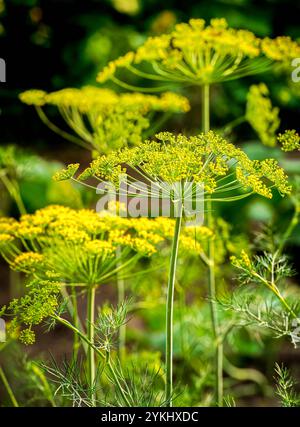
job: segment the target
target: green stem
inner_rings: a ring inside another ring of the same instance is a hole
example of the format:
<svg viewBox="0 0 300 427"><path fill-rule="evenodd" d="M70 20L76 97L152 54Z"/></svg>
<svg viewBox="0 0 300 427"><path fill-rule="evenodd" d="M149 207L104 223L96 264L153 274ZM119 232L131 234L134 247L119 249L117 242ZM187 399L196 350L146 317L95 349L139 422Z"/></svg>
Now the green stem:
<svg viewBox="0 0 300 427"><path fill-rule="evenodd" d="M242 117L239 117L226 124L223 129L223 133L226 134L227 134L232 131L232 129L241 124L245 122L246 121L246 117L244 116L240 116Z"/></svg>
<svg viewBox="0 0 300 427"><path fill-rule="evenodd" d="M27 213L26 209L23 202L22 198L20 194L20 189L18 183L14 180L13 182L8 178L4 175L3 176L2 174L1 179L8 192L16 204L20 214L23 215Z"/></svg>
<svg viewBox="0 0 300 427"><path fill-rule="evenodd" d="M5 374L1 366L0 367L0 378L1 378L5 388L7 392L14 407L19 407L19 405L15 397L11 387L10 386Z"/></svg>
<svg viewBox="0 0 300 427"><path fill-rule="evenodd" d="M126 323L124 323L120 326L119 331L118 353L118 354L121 364L124 359L126 355ZM121 278L120 271L117 275L117 290L118 305L122 304L124 302L125 298L125 281L122 276ZM117 257L120 261L121 257L121 248L117 248ZM118 262L118 266L121 265L119 261Z"/></svg>
<svg viewBox="0 0 300 427"><path fill-rule="evenodd" d="M77 298L76 291L75 287L71 287L71 297L73 312L73 318L74 324L78 330L79 328L80 330L80 320L78 312ZM73 356L76 361L77 359L80 346L80 340L77 334L74 334L74 339Z"/></svg>
<svg viewBox="0 0 300 427"><path fill-rule="evenodd" d="M83 327L80 320L78 313L77 300L76 291L75 287L71 287L71 297L69 294L65 285L61 285L61 293L63 297L66 302L67 308L69 313L72 318L75 327L78 329L83 331ZM78 335L74 333L73 350L73 360L77 360L78 353L80 346L80 339ZM87 353L87 348L86 343L82 342L83 347L85 352Z"/></svg>
<svg viewBox="0 0 300 427"><path fill-rule="evenodd" d="M208 266L209 270L208 280L210 308L213 333L216 347L215 352L215 385L216 401L219 406L223 406L223 345L222 340L219 339L219 330L218 317L216 307L216 292L215 269L215 247L213 239L208 239L208 256L209 262ZM202 124L203 132L206 133L210 130L210 102L209 85L204 85L202 89ZM214 229L214 220L212 210L212 202L209 195L207 202L207 224L210 229Z"/></svg>
<svg viewBox="0 0 300 427"><path fill-rule="evenodd" d="M90 396L93 406L95 406L96 402L95 382L96 378L95 354L94 345L94 337L95 331L94 327L95 317L95 286L90 286L87 292L87 337L89 341L92 345L88 347L87 358L87 362L88 378L90 389Z"/></svg>
<svg viewBox="0 0 300 427"><path fill-rule="evenodd" d="M60 136L64 139L65 139L82 147L89 150L90 148L89 144L86 142L77 137L70 134L69 133L62 130L49 120L42 108L37 106L36 108L35 106L38 115L41 120L47 127Z"/></svg>
<svg viewBox="0 0 300 427"><path fill-rule="evenodd" d="M166 396L166 405L170 407L172 406L173 382L173 321L174 299L174 292L178 251L180 233L182 217L182 205L176 219L172 247L169 270L168 285L167 290L166 313L166 382L166 386L165 390Z"/></svg>
<svg viewBox="0 0 300 427"><path fill-rule="evenodd" d="M202 86L202 132L207 133L210 129L210 88L208 84Z"/></svg>

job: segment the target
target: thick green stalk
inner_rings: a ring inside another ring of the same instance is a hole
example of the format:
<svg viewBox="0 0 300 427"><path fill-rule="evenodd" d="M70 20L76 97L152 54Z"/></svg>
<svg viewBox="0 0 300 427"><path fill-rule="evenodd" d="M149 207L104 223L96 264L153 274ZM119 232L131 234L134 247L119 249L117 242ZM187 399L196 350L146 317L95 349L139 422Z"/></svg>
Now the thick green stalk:
<svg viewBox="0 0 300 427"><path fill-rule="evenodd" d="M87 292L87 337L89 341L92 345L88 347L87 358L87 363L88 377L89 385L91 390L90 392L90 396L93 406L95 406L96 400L95 382L96 378L95 354L94 345L94 337L95 329L94 331L95 313L95 286L90 286Z"/></svg>
<svg viewBox="0 0 300 427"><path fill-rule="evenodd" d="M71 296L73 311L73 318L74 324L78 330L79 328L80 330L80 321L78 311L77 298L76 291L75 287L71 287ZM73 354L74 359L77 360L79 350L80 346L80 340L77 334L74 334Z"/></svg>
<svg viewBox="0 0 300 427"><path fill-rule="evenodd" d="M211 316L213 332L216 347L215 354L215 364L216 386L215 384L216 401L219 407L223 405L223 345L222 341L219 337L219 330L218 317L215 303L216 295L215 266L215 248L213 239L208 239L208 256L209 262L208 266L209 270L208 280L209 288L209 295ZM210 129L210 104L209 85L204 85L202 89L202 122L203 132L207 133ZM212 210L212 201L208 197L207 204L207 226L212 229L214 229L214 222Z"/></svg>
<svg viewBox="0 0 300 427"><path fill-rule="evenodd" d="M168 285L167 290L166 313L166 382L166 386L165 390L166 396L166 405L172 407L173 383L173 321L174 299L174 291L176 274L176 270L178 251L180 233L182 217L182 208L181 206L176 219L171 254L169 270Z"/></svg>

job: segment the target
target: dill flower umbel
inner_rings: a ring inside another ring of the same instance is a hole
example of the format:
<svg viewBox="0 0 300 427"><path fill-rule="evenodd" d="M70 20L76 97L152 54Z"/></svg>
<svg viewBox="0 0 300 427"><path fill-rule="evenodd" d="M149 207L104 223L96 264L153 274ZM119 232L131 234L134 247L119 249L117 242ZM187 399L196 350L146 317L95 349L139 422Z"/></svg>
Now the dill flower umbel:
<svg viewBox="0 0 300 427"><path fill-rule="evenodd" d="M261 161L256 160L252 161L241 149L228 142L220 136L211 131L206 134L190 137L164 132L156 135L156 140L150 140L133 148L125 148L117 152L101 156L94 160L87 169L77 176L77 180L81 181L92 177L101 182L106 181L113 182L117 188L125 178L130 183L137 181L137 177L144 179L145 184L149 190L149 195L154 188L163 191L165 183L172 184L178 182L190 182L204 184L204 194L211 195L213 201L231 200L255 193L268 198L272 197L271 187L276 187L282 195L287 194L291 191L285 173L272 158ZM55 179L60 180L75 177L64 170L55 174ZM237 190L243 193L236 195Z"/></svg>
<svg viewBox="0 0 300 427"><path fill-rule="evenodd" d="M171 92L162 93L161 97L136 93L126 93L118 94L109 89L103 89L86 85L83 89L69 88L50 93L36 90L26 91L20 94L21 101L29 105L34 105L41 119L51 128L62 136L88 149L101 153L110 151L128 145L135 145L141 141L143 132L149 129L150 124L148 117L150 113L167 117L170 113L186 113L190 108L188 100L184 97ZM79 137L69 134L50 123L42 108L47 105L51 105L57 107L60 113L68 125Z"/></svg>
<svg viewBox="0 0 300 427"><path fill-rule="evenodd" d="M54 314L59 305L59 296L62 286L79 286L87 290L92 286L96 286L106 282L122 270L128 270L139 258L152 256L165 241L172 240L174 221L168 218L123 218L113 215L108 211L103 211L100 216L95 211L86 209L76 210L63 206L51 205L32 214L23 215L19 221L8 218L0 218L0 252L13 270L24 272L30 280L27 292L24 297L12 301L7 310L15 316L10 327L12 332L21 327L20 340L26 344L33 344L35 337L33 327ZM214 236L212 231L205 226L184 228L181 239L182 249L193 254L203 252L203 243Z"/></svg>
<svg viewBox="0 0 300 427"><path fill-rule="evenodd" d="M86 209L76 210L63 206L51 205L32 214L23 215L19 221L3 218L0 222L0 252L9 263L12 269L26 273L38 279L76 285L100 284L108 280L120 270L118 266L121 262L125 269L140 257L153 255L164 241L171 239L174 225L172 219L159 217L154 219L142 218L124 218L110 214L107 210L100 215L94 211ZM182 244L187 250L191 248L194 242L194 250L200 249L201 242L212 236L212 232L206 227L197 227L197 238L193 227L188 227L182 235ZM116 252L117 248L122 248L122 258L117 258Z"/></svg>
<svg viewBox="0 0 300 427"><path fill-rule="evenodd" d="M258 85L252 85L249 90L247 97L246 119L257 133L262 143L267 146L274 147L276 144L276 133L280 125L279 112L279 107L273 107L271 101L268 96L269 95L269 91L267 87L263 82Z"/></svg>
<svg viewBox="0 0 300 427"><path fill-rule="evenodd" d="M278 137L278 141L281 145L282 150L287 152L290 151L296 150L300 150L300 137L298 133L294 129L292 130L286 130L283 134L279 134Z"/></svg>
<svg viewBox="0 0 300 427"><path fill-rule="evenodd" d="M274 61L285 65L290 63L291 59L300 56L300 46L288 37L284 37L260 39L251 32L246 30L229 28L225 18L212 19L208 26L203 19L192 19L187 23L176 24L174 31L169 34L148 38L144 44L138 48L136 52L130 52L114 61L110 62L99 74L97 80L101 83L110 80L127 88L131 87L117 78L118 70L125 69L140 77L151 79L156 82L162 82L203 85L229 80L263 71ZM151 65L151 71L141 67L145 64Z"/></svg>

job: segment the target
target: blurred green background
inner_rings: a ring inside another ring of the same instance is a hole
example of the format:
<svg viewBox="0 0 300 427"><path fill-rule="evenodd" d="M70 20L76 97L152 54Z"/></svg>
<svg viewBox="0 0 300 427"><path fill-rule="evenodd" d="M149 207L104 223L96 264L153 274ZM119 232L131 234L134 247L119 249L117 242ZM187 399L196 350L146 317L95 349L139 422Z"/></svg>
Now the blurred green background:
<svg viewBox="0 0 300 427"><path fill-rule="evenodd" d="M20 92L30 88L39 88L48 91L56 90L68 86L80 87L87 84L95 84L95 75L108 61L137 47L150 35L154 35L171 30L175 23L188 20L191 16L208 20L213 17L225 17L231 26L250 29L259 36L289 35L295 38L300 37L299 19L300 11L300 3L292 0L218 0L186 1L167 0L163 2L156 0L87 0L83 1L67 0L0 0L0 54L7 62L7 83L0 86L1 96L0 135L1 143L15 143L19 145L32 147L40 152L47 151L52 157L67 160L61 152L64 144L37 120L33 120L34 112L18 101L17 97ZM213 105L213 125L223 124L237 116L243 111L246 93L250 83L258 80L249 78L217 87ZM274 102L282 108L281 116L286 128L294 126L299 100L291 99L281 81L272 75L264 75L263 79L269 85ZM196 116L188 119L187 123L197 128L197 113ZM191 93L193 107L199 102L198 93ZM184 128L185 122L176 125Z"/></svg>

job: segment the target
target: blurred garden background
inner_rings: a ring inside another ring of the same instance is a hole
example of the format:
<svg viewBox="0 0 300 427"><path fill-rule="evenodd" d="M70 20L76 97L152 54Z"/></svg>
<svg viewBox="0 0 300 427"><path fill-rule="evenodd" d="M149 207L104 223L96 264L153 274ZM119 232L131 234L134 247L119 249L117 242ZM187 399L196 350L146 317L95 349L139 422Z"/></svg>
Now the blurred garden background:
<svg viewBox="0 0 300 427"><path fill-rule="evenodd" d="M186 22L191 18L202 18L207 21L215 17L225 17L231 27L247 29L262 37L284 35L300 40L300 3L293 0L192 0L184 2L177 0L83 0L0 0L0 57L6 60L8 82L0 84L0 173L4 176L9 167L18 183L25 210L30 212L53 203L79 208L90 204L93 196L83 187L51 181L52 175L65 164L76 162L87 165L90 159L89 153L52 132L38 117L34 109L22 104L18 97L21 92L34 88L49 92L69 87L79 88L86 85L96 85L96 75L109 61L137 48L149 37L171 31L176 23ZM251 336L245 329L231 339L225 375L230 386L240 378L235 390L238 405L276 405L277 402L268 385L274 382L274 361L286 364L296 379L300 380L300 351L285 341ZM294 84L289 77L268 72L258 76L248 77L214 86L211 93L212 101L211 125L215 130L244 115L247 95L250 86L263 81L268 87L273 105L280 108L281 131L294 128L299 131L300 83ZM236 237L242 235L245 242L252 242L257 231L265 224L272 224L276 231L284 230L294 212L292 204L278 195L270 202L253 197L228 205L218 206L220 216L230 224L229 233ZM46 335L41 328L36 345L27 348L17 343L10 344L0 352L0 359L13 386L17 386L35 404L43 404L28 385L28 364L27 353L34 358L51 353L62 360L67 352L66 342L71 336L61 327ZM160 307L154 305L151 309L136 316L128 330L129 345L134 349L144 349L147 360L147 348L153 346L158 353L162 350L164 315ZM242 145L251 158L275 157L290 175L300 173L300 157L296 154L286 155L277 147L268 147L262 144L249 124L244 122L230 134L232 142L247 141ZM187 114L174 115L163 125L166 130L196 134L200 131L201 96L194 87L186 89L180 93L187 97L193 107ZM6 304L10 299L22 294L22 282L0 261L0 305ZM300 265L300 229L299 224L288 242L287 252L296 271L292 280L293 284L299 283ZM0 185L0 216L19 216L18 205L1 180ZM49 108L49 118L67 131L66 125L55 108ZM197 283L199 271L195 269L186 272L181 264L181 275L188 275L190 283ZM104 287L101 301L114 301L114 294L109 287ZM147 276L142 281L146 301L150 294L155 298L157 283L152 286L148 296L145 289ZM0 385L0 404L6 405L8 399L2 385ZM177 340L176 357L180 360L185 355ZM197 333L201 334L202 319L195 307L195 316L199 316ZM234 274L225 268L225 276L234 283ZM194 385L196 394L203 389L200 379ZM133 280L130 286L131 292L140 285ZM119 88L110 83L105 86L120 92ZM194 292L190 291L187 297L193 300ZM250 369L243 380L243 369ZM144 334L148 327L153 332ZM153 363L157 362L153 351Z"/></svg>

